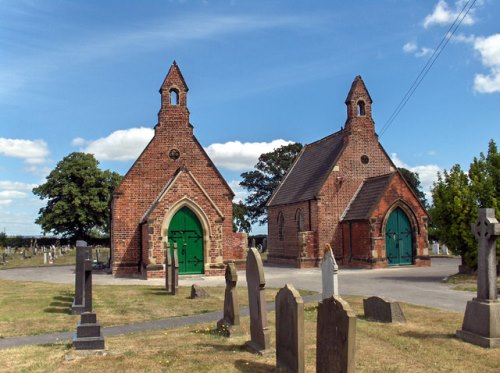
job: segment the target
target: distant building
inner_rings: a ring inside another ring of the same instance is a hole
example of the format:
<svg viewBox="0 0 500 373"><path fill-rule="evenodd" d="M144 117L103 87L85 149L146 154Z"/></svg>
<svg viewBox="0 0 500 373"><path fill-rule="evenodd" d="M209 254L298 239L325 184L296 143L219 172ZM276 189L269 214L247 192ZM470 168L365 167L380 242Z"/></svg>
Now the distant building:
<svg viewBox="0 0 500 373"><path fill-rule="evenodd" d="M297 267L317 266L322 257L325 244L330 244L339 263L344 266L381 267L396 265L429 265L427 231L428 214L379 142L374 129L371 106L372 100L362 79L359 75L354 81L345 102L347 106L347 121L343 129L313 143L306 145L268 202L268 262L281 263Z"/></svg>
<svg viewBox="0 0 500 373"><path fill-rule="evenodd" d="M111 213L112 271L114 275L140 275L146 278L165 276L164 265L164 250L168 247L172 250L174 243L178 246L179 274L201 274L212 275L224 273L224 262L230 260L243 260L246 244L246 235L232 232L232 201L234 194L193 134L193 127L190 123L187 102L188 88L179 68L174 61L160 89L161 103L154 137L127 173L113 195Z"/></svg>

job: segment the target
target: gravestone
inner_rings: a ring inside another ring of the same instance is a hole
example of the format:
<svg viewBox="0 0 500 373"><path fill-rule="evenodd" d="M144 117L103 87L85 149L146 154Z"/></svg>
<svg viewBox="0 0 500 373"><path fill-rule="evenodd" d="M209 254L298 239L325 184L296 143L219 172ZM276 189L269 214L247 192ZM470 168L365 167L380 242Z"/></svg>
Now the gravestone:
<svg viewBox="0 0 500 373"><path fill-rule="evenodd" d="M432 245L432 250L433 254L438 255L439 255L440 251L439 250L439 243L437 242L433 242Z"/></svg>
<svg viewBox="0 0 500 373"><path fill-rule="evenodd" d="M73 338L73 346L78 350L91 350L104 349L104 338L101 333L101 329L100 325L97 321L96 313L93 311L92 298L92 259L88 258L84 260L84 311L81 315L81 319L77 326L77 331Z"/></svg>
<svg viewBox="0 0 500 373"><path fill-rule="evenodd" d="M240 324L240 311L236 288L238 277L235 263L231 262L226 265L225 276L226 285L224 301L223 318L217 322L217 328L220 333L228 337L231 337L240 334L240 330L237 328Z"/></svg>
<svg viewBox="0 0 500 373"><path fill-rule="evenodd" d="M84 311L84 266L86 260L91 258L90 253L90 249L85 241L78 240L76 248L77 252L76 254L75 275L75 295L71 309L71 314L75 315L80 314ZM47 255L51 255L51 253L47 253Z"/></svg>
<svg viewBox="0 0 500 373"><path fill-rule="evenodd" d="M250 317L250 327L251 341L247 342L249 349L260 354L268 352L270 345L270 338L267 323L267 316L265 294L265 279L262 261L259 252L254 248L249 248L246 263L246 277L248 290Z"/></svg>
<svg viewBox="0 0 500 373"><path fill-rule="evenodd" d="M43 253L44 259L44 264L48 264L48 253L46 252Z"/></svg>
<svg viewBox="0 0 500 373"><path fill-rule="evenodd" d="M168 242L164 242L164 255L165 277L165 288L168 294L172 292L172 258L170 254L170 247Z"/></svg>
<svg viewBox="0 0 500 373"><path fill-rule="evenodd" d="M317 323L317 328L316 371L319 373L326 373L355 372L355 350L356 318L355 313L345 301L336 295L328 299L325 299L318 304Z"/></svg>
<svg viewBox="0 0 500 373"><path fill-rule="evenodd" d="M478 278L477 287L477 297L467 303L462 329L457 331L457 336L466 341L486 348L500 347L500 303L498 296L496 269L497 262L496 257L496 239L500 234L500 224L495 217L495 209L487 208L479 208L477 223L471 225L472 231L478 241L478 263L477 274Z"/></svg>
<svg viewBox="0 0 500 373"><path fill-rule="evenodd" d="M443 255L449 255L449 251L447 246L444 244L442 245L441 246L441 251Z"/></svg>
<svg viewBox="0 0 500 373"><path fill-rule="evenodd" d="M382 297L373 296L363 300L364 314L366 319L380 322L391 323L405 323L406 319L398 302L382 298Z"/></svg>
<svg viewBox="0 0 500 373"><path fill-rule="evenodd" d="M334 295L338 296L338 266L336 262L331 248L329 244L326 244L325 247L324 257L321 265L322 277L322 299L326 299L331 297Z"/></svg>
<svg viewBox="0 0 500 373"><path fill-rule="evenodd" d="M196 284L193 284L191 288L191 293L190 297L191 299L202 298L208 298L209 296L208 292L202 287Z"/></svg>
<svg viewBox="0 0 500 373"><path fill-rule="evenodd" d="M177 245L178 244L174 243L174 247L172 252L171 275L171 294L175 296L178 292L178 269L179 267L178 262L178 258Z"/></svg>
<svg viewBox="0 0 500 373"><path fill-rule="evenodd" d="M290 284L286 284L277 294L275 299L276 309L276 356L277 368L287 372L297 372L302 373L305 371L304 348L304 303L302 298L296 289Z"/></svg>

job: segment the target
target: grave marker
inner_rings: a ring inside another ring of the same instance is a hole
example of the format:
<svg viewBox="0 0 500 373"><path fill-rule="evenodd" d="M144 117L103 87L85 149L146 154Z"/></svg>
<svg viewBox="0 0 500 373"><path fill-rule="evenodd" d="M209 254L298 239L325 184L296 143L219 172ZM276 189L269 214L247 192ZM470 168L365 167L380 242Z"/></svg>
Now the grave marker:
<svg viewBox="0 0 500 373"><path fill-rule="evenodd" d="M236 268L234 262L229 262L226 267L225 274L226 285L224 301L223 318L217 322L217 327L219 331L227 337L231 337L240 334L236 327L240 325L240 311L236 288L238 277Z"/></svg>
<svg viewBox="0 0 500 373"><path fill-rule="evenodd" d="M477 223L471 225L472 231L478 241L478 268L477 297L467 303L462 329L457 331L457 336L466 341L486 348L500 347L500 302L498 299L496 268L497 263L496 258L496 239L500 234L500 224L495 217L495 209L487 208L479 208Z"/></svg>
<svg viewBox="0 0 500 373"><path fill-rule="evenodd" d="M247 346L253 351L262 354L268 351L270 347L270 340L269 331L267 325L267 316L265 294L265 281L262 261L259 252L254 248L249 248L246 263L246 275L248 290L250 317L250 323L251 341L247 342Z"/></svg>
<svg viewBox="0 0 500 373"><path fill-rule="evenodd" d="M170 247L168 242L164 242L164 254L165 276L165 288L168 294L172 292L172 258L170 252Z"/></svg>
<svg viewBox="0 0 500 373"><path fill-rule="evenodd" d="M175 296L178 292L178 269L179 267L178 260L177 243L174 243L174 247L172 253L172 258L171 269L172 267L171 276L172 274L171 283L171 294Z"/></svg>
<svg viewBox="0 0 500 373"><path fill-rule="evenodd" d="M304 303L302 298L296 289L290 284L286 284L277 294L275 299L276 309L276 360L278 369L282 369L287 372L295 372L302 373L305 371L304 348Z"/></svg>
<svg viewBox="0 0 500 373"><path fill-rule="evenodd" d="M322 299L326 299L331 297L334 295L338 296L338 266L336 262L331 248L329 244L325 244L325 250L324 257L321 265L322 277Z"/></svg>
<svg viewBox="0 0 500 373"><path fill-rule="evenodd" d="M84 310L84 280L85 282L84 273L84 268L85 260L90 258L90 249L85 241L78 240L76 249L77 251L76 255L75 274L75 295L71 309L71 314L81 314ZM46 253L47 255L51 255L51 253Z"/></svg>
<svg viewBox="0 0 500 373"><path fill-rule="evenodd" d="M382 297L373 296L363 300L364 314L366 319L380 322L391 323L405 323L406 319L398 302L382 298Z"/></svg>

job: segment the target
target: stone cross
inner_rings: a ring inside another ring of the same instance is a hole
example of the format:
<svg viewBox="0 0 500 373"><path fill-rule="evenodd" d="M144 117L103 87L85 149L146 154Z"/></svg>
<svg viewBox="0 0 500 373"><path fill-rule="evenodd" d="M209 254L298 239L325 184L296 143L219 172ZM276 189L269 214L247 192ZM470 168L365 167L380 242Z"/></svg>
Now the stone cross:
<svg viewBox="0 0 500 373"><path fill-rule="evenodd" d="M321 265L322 277L322 299L326 299L331 297L334 295L339 295L338 290L338 266L336 262L331 248L329 244L326 244L325 247L324 257Z"/></svg>
<svg viewBox="0 0 500 373"><path fill-rule="evenodd" d="M347 303L337 295L319 302L318 306L317 321L317 326L316 371L319 373L326 373L355 372L355 354L356 314Z"/></svg>
<svg viewBox="0 0 500 373"><path fill-rule="evenodd" d="M250 327L251 341L247 342L247 346L253 351L261 354L270 349L270 338L267 323L267 316L265 294L265 279L262 261L259 252L254 248L249 248L246 263L246 277L248 290L250 317Z"/></svg>
<svg viewBox="0 0 500 373"><path fill-rule="evenodd" d="M496 253L496 237L500 236L500 225L495 217L495 209L489 208L480 208L476 223L471 225L472 232L479 242L478 255L478 267L477 271L478 275L477 294L477 299L492 300L496 300L497 298Z"/></svg>
<svg viewBox="0 0 500 373"><path fill-rule="evenodd" d="M304 303L302 298L296 289L290 284L286 284L277 294L275 299L276 309L276 357L277 367L279 371L303 373L305 371L304 348Z"/></svg>
<svg viewBox="0 0 500 373"><path fill-rule="evenodd" d="M178 273L179 269L178 258L177 243L174 243L174 247L172 252L171 273L171 294L175 296L178 292Z"/></svg>
<svg viewBox="0 0 500 373"><path fill-rule="evenodd" d="M84 310L84 285L85 281L84 274L84 267L86 259L91 259L90 249L85 241L77 241L76 251L75 278L75 295L71 310L71 314L81 314Z"/></svg>
<svg viewBox="0 0 500 373"><path fill-rule="evenodd" d="M235 326L240 326L240 311L236 288L238 277L236 267L233 262L229 262L226 267L225 274L226 287L224 301L223 318L217 322L218 331L228 337L235 335Z"/></svg>
<svg viewBox="0 0 500 373"><path fill-rule="evenodd" d="M164 254L165 276L165 288L168 294L172 292L172 258L170 254L170 246L168 242L166 242L168 241L164 242Z"/></svg>

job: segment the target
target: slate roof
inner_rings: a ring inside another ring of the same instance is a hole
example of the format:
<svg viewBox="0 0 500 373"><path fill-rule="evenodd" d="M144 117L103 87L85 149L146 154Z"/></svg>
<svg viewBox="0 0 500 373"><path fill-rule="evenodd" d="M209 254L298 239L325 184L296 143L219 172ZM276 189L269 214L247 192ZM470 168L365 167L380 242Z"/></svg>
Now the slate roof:
<svg viewBox="0 0 500 373"><path fill-rule="evenodd" d="M325 180L336 163L344 147L344 131L342 130L305 146L290 170L285 177L283 181L268 202L268 206L272 206L292 203L314 199L319 192Z"/></svg>
<svg viewBox="0 0 500 373"><path fill-rule="evenodd" d="M362 185L346 209L342 221L355 220L363 220L368 219L371 212L378 203L395 173L392 173L384 175L365 179Z"/></svg>

